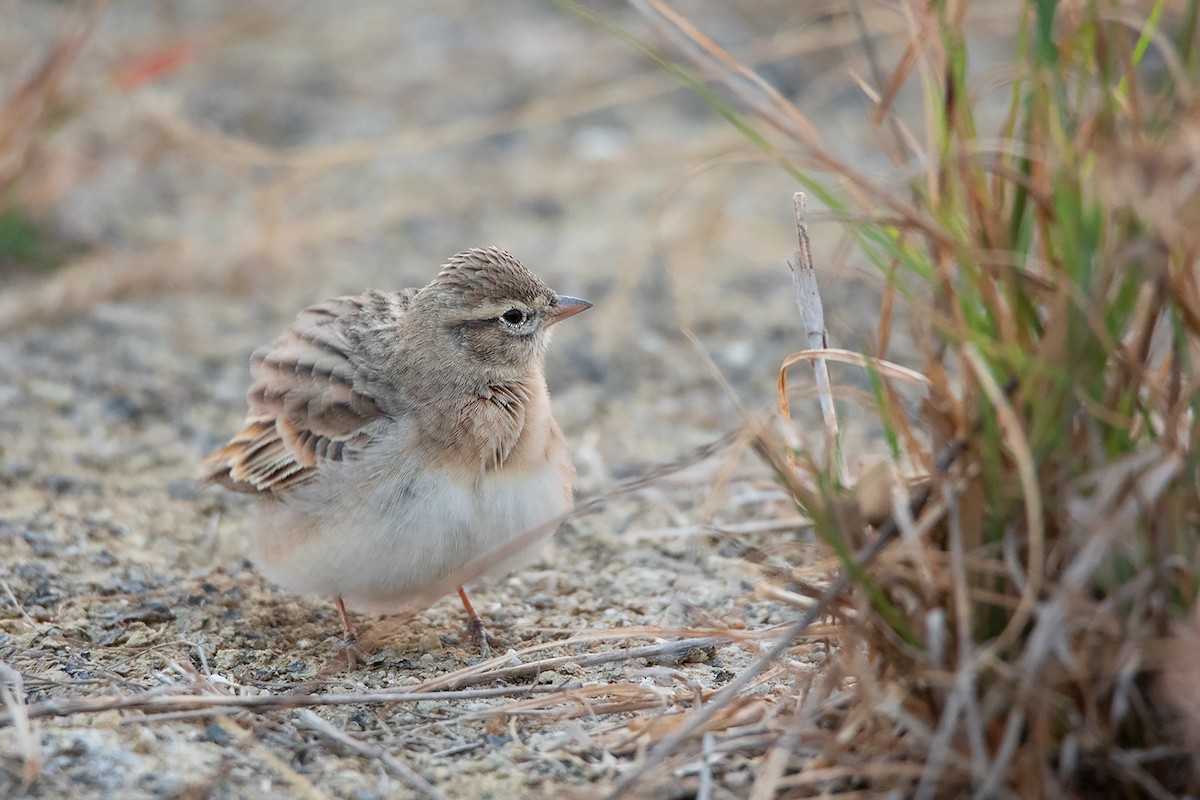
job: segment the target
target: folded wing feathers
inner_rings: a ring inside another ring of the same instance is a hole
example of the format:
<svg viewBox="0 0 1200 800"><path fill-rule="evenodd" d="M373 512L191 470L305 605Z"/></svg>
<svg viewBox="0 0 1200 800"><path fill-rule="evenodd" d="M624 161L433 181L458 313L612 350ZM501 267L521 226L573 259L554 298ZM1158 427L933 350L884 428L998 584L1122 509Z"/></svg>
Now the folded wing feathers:
<svg viewBox="0 0 1200 800"><path fill-rule="evenodd" d="M365 297L342 297L303 310L290 331L252 356L251 371L254 381L248 394L249 412L245 429L209 458L207 479L241 492L276 495L311 478L319 462L349 460L371 440L368 423L384 415L373 397L365 392L366 382L339 319L363 309Z"/></svg>

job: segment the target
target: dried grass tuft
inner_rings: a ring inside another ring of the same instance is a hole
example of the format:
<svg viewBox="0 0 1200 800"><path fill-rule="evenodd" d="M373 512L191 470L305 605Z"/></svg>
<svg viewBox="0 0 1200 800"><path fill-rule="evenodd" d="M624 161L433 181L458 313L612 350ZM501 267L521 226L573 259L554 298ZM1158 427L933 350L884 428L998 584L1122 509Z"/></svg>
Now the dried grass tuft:
<svg viewBox="0 0 1200 800"><path fill-rule="evenodd" d="M855 356L873 383L870 409L884 425L889 456L853 478L844 472L830 390L822 390L827 349L802 218L797 281L804 330L809 348L786 360L780 375L781 428L760 427L754 445L816 531L829 556L816 567L797 544L791 568L766 570L761 595L793 605L799 613L759 661L665 733L616 783L609 797L639 793L698 764L709 782L724 741L708 723L750 701L753 678L770 668L791 679L748 751L757 766L750 797L1174 797L1200 791L1197 648L1200 494L1197 357L1200 353L1200 220L1197 216L1198 139L1195 30L1200 4L1152 4L1147 14L1104 4L1066 9L1051 1L1022 7L1007 117L986 139L976 118L982 95L968 80L966 6L905 7L906 38L890 74L878 65L863 16L850 7L839 20L861 30L873 78L855 77L875 106L873 120L905 181L878 182L838 161L815 124L757 75L660 0L637 0L663 50L641 46L688 81L757 146L785 165L841 219L890 283L877 341L889 343L897 320L909 320L924 363L889 366L885 351ZM827 424L821 442L809 442L790 421L787 369L801 360L813 364ZM819 675L795 667L793 644L817 620L826 620L837 645ZM893 106L901 88L918 79L925 96L925 130L918 131ZM900 380L925 388L919 413L907 415Z"/></svg>

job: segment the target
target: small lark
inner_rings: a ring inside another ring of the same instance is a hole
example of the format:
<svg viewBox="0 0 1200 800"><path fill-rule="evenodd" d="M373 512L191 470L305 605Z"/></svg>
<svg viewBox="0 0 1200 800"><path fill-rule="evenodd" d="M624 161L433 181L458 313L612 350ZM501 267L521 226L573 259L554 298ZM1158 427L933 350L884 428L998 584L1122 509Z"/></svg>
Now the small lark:
<svg viewBox="0 0 1200 800"><path fill-rule="evenodd" d="M427 287L393 293L377 291L329 300L302 311L290 330L252 356L246 428L206 461L208 480L264 499L252 541L256 563L266 576L290 591L336 597L352 665L357 635L346 614L346 607L381 613L393 611L467 565L570 510L575 472L565 438L551 413L544 375L544 356L553 325L592 306L584 300L557 295L506 251L487 247L454 255ZM488 637L462 586L458 587L472 634L486 653ZM487 574L501 576L537 556L537 544L496 564Z"/></svg>

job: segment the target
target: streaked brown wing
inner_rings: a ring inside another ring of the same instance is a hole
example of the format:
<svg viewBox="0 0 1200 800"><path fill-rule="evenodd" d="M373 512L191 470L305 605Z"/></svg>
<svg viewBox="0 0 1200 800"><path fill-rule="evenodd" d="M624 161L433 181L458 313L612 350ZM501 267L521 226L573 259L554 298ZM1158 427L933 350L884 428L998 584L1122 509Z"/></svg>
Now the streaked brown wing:
<svg viewBox="0 0 1200 800"><path fill-rule="evenodd" d="M371 441L371 423L386 416L370 392L370 368L361 362L354 340L347 333L356 316L368 310L377 321L381 315L392 317L398 325L412 297L412 291L396 294L376 292L330 300L302 311L293 326L270 345L257 351L250 360L253 382L248 393L249 408L245 428L206 460L206 479L245 493L277 495L312 478L320 462L349 460Z"/></svg>

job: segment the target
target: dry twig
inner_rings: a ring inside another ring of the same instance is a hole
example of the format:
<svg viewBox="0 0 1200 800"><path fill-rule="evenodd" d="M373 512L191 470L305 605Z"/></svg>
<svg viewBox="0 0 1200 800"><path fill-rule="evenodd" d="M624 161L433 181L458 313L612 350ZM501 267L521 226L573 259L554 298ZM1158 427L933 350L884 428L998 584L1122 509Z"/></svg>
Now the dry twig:
<svg viewBox="0 0 1200 800"><path fill-rule="evenodd" d="M24 718L58 717L115 710L120 711L155 711L170 712L192 710L209 710L215 715L230 709L244 709L256 711L339 705L369 705L492 698L524 694L535 694L562 691L568 687L532 686L509 686L455 691L423 692L385 691L350 694L233 696L214 694L160 694L144 693L139 695L86 697L50 700L24 707ZM0 726L16 725L18 717L10 710L0 715Z"/></svg>

